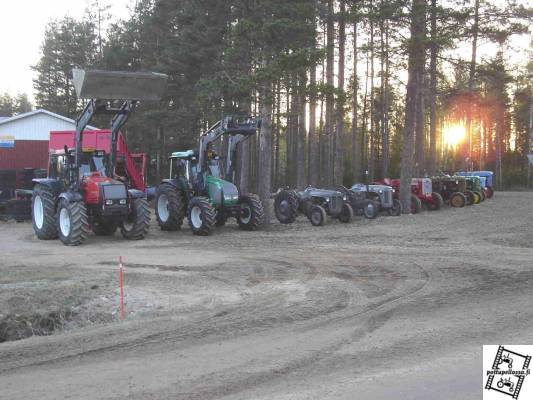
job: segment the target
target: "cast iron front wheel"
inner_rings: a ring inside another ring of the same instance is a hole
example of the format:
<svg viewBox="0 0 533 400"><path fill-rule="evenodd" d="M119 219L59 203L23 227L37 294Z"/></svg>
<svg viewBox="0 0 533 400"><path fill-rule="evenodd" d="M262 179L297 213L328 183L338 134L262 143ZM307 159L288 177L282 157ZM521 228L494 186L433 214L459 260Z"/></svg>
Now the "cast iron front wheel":
<svg viewBox="0 0 533 400"><path fill-rule="evenodd" d="M313 226L323 226L325 222L326 218L326 212L324 208L322 206L318 205L312 205L309 211L308 217L310 221Z"/></svg>

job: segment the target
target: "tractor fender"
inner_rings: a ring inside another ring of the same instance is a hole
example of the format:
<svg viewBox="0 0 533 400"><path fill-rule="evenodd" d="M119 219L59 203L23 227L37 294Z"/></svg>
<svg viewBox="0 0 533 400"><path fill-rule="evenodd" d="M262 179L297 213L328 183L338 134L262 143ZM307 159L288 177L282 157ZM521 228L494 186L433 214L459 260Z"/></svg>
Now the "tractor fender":
<svg viewBox="0 0 533 400"><path fill-rule="evenodd" d="M54 194L56 196L57 196L64 191L64 186L62 182L58 180L54 179L46 178L39 178L37 179L32 179L32 185L34 186L38 184L48 187Z"/></svg>
<svg viewBox="0 0 533 400"><path fill-rule="evenodd" d="M59 194L58 199L64 199L68 201L69 203L82 201L83 199L82 195L79 193L77 192L67 191Z"/></svg>
<svg viewBox="0 0 533 400"><path fill-rule="evenodd" d="M142 191L137 189L128 189L128 192L131 199L146 198L146 194Z"/></svg>

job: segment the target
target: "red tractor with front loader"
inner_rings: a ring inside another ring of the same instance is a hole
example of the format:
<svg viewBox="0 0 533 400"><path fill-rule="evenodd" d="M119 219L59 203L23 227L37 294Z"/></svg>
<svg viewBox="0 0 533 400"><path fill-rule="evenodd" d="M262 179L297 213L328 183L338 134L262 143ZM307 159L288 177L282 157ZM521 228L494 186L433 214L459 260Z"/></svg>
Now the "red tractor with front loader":
<svg viewBox="0 0 533 400"><path fill-rule="evenodd" d="M74 69L72 73L75 90L80 99L90 99L77 119L74 149L65 145L63 149L51 153L47 178L33 180L32 211L32 221L34 230L38 238L43 240L59 238L65 245L80 245L85 241L91 228L96 235L111 235L119 228L124 238L132 240L141 239L147 234L150 220L150 214L145 193L139 190L131 188L116 174L117 143L120 129L126 122L140 100L159 100L166 87L167 76L163 74L104 71L89 71ZM83 146L84 131L94 115L111 115L111 149L108 154L104 151Z"/></svg>
<svg viewBox="0 0 533 400"><path fill-rule="evenodd" d="M440 194L432 191L432 182L430 178L412 178L411 185L411 213L414 214L418 213L422 210L422 206L425 205L427 209L432 211L440 209L443 205L443 200ZM400 179L394 179L386 178L378 182L378 184L382 184L390 186L394 188L394 197L399 199L400 189Z"/></svg>

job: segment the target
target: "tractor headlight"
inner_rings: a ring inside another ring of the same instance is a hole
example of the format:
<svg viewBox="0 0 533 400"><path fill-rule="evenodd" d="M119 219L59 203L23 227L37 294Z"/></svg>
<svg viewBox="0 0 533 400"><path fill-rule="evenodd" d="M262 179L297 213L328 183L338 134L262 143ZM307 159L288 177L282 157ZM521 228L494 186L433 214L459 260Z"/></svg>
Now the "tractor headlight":
<svg viewBox="0 0 533 400"><path fill-rule="evenodd" d="M326 202L329 202L330 200L330 198L326 198Z"/></svg>
<svg viewBox="0 0 533 400"><path fill-rule="evenodd" d="M345 195L343 198L344 202L345 201L347 200L347 196Z"/></svg>
<svg viewBox="0 0 533 400"><path fill-rule="evenodd" d="M126 203L126 199L120 199L119 203L122 205L125 205Z"/></svg>
<svg viewBox="0 0 533 400"><path fill-rule="evenodd" d="M113 204L113 200L109 199L105 201L106 206L107 205L111 205Z"/></svg>

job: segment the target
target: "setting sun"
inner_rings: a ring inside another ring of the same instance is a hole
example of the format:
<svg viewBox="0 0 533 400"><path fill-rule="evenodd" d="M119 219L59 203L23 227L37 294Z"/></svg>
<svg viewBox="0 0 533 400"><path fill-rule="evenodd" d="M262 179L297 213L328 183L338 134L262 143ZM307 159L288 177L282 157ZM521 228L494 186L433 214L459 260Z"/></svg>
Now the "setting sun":
<svg viewBox="0 0 533 400"><path fill-rule="evenodd" d="M453 124L449 125L445 125L443 128L443 141L446 145L454 147L458 145L462 141L466 135L466 129L464 125L460 124Z"/></svg>

